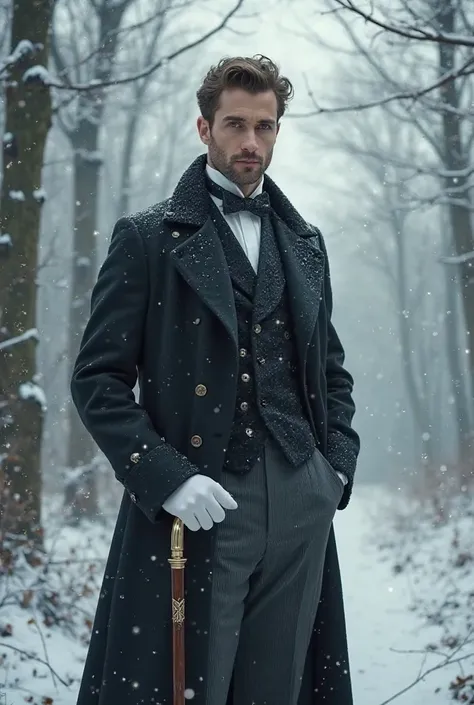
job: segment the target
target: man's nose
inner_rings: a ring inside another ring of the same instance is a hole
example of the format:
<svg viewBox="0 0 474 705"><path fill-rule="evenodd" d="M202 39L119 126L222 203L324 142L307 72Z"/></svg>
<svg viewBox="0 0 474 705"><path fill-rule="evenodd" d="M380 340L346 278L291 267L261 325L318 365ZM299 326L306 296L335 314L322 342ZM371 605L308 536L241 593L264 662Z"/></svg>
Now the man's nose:
<svg viewBox="0 0 474 705"><path fill-rule="evenodd" d="M245 135L242 144L242 151L253 153L258 150L258 145L255 132L253 130L249 130Z"/></svg>

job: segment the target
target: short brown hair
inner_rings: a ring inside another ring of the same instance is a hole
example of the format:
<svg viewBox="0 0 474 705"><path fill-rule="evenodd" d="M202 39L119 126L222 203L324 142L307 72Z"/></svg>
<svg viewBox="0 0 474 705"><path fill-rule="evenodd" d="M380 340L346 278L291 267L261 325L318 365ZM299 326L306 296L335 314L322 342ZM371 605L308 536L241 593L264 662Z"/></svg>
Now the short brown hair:
<svg viewBox="0 0 474 705"><path fill-rule="evenodd" d="M222 92L226 89L233 88L240 88L254 94L270 90L275 93L277 100L277 121L282 117L294 93L293 86L287 77L280 75L279 67L267 57L258 54L252 57L237 57L221 59L216 66L211 66L200 87L196 94L202 117L212 125Z"/></svg>

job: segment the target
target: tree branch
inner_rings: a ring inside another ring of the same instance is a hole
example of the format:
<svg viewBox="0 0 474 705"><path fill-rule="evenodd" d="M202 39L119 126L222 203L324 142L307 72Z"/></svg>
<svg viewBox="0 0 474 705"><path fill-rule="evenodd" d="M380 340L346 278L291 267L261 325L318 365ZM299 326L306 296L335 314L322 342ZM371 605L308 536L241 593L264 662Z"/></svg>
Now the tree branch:
<svg viewBox="0 0 474 705"><path fill-rule="evenodd" d="M61 83L51 80L47 83L51 87L60 90L72 90L78 92L96 91L101 88L115 87L121 85L132 83L138 80L149 76L165 65L179 56L204 43L211 37L219 32L238 11L242 6L245 0L238 0L234 6L215 27L210 30L197 39L182 47L157 61L144 70L129 76L108 81L99 82L93 81L89 83Z"/></svg>
<svg viewBox="0 0 474 705"><path fill-rule="evenodd" d="M339 6L359 16L367 22L379 28L401 37L418 41L448 44L458 46L462 46L474 48L474 37L470 37L456 34L439 32L431 32L423 29L408 25L406 29L388 23L382 20L377 19L373 14L373 9L370 13L364 11L351 0L334 0Z"/></svg>

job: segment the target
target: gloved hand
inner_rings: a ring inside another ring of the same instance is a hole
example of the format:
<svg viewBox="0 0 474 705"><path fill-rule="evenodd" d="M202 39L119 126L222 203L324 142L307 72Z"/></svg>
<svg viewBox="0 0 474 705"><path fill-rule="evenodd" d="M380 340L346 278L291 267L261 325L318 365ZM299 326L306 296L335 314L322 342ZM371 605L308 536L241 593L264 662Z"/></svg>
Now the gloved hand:
<svg viewBox="0 0 474 705"><path fill-rule="evenodd" d="M215 523L220 523L225 517L225 509L236 509L238 505L230 494L218 483L211 478L201 474L196 474L189 478L163 502L163 508L169 513L181 519L186 527L192 531L197 531L201 529L210 530Z"/></svg>

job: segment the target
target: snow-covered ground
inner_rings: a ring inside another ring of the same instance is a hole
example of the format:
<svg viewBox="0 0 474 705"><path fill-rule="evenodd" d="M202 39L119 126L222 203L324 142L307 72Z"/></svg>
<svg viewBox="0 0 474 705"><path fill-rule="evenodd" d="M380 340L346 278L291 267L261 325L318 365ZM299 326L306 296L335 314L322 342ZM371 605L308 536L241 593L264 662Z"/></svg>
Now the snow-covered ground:
<svg viewBox="0 0 474 705"><path fill-rule="evenodd" d="M393 517L394 500L385 489L358 486L348 509L337 514L336 530L345 590L354 688L355 705L379 705L394 701L402 705L418 705L422 701L429 705L453 702L453 693L448 693L449 683L463 673L474 674L474 654L466 661L433 672L412 688L408 688L421 673L443 661L440 651L451 656L455 649L440 645L443 638L449 643L466 637L469 615L474 615L474 508L467 508L460 518L445 526L433 528L432 521L409 512L395 531ZM77 637L68 636L57 627L45 627L32 611L33 599L29 609L7 607L0 610L0 683L7 681L7 686L0 689L0 705L49 705L74 705L85 652L89 625L94 609L103 566L95 560L106 557L111 529L95 527L88 533L64 529L54 537L53 561L69 559L70 563L59 570L52 565L48 579L61 599L44 589L44 604L50 605L51 621L73 624ZM458 692L458 702L474 703L474 685L472 691ZM34 662L7 646L34 653L42 660ZM429 644L437 653L424 653ZM392 701L393 696L408 687L407 691ZM25 602L29 601L29 593L23 588ZM470 653L474 653L474 643L470 644ZM427 615L432 624L427 626Z"/></svg>
<svg viewBox="0 0 474 705"><path fill-rule="evenodd" d="M439 646L443 637L466 639L469 615L474 624L474 505L451 524L436 529L412 507L395 531L393 526L394 498L379 488L358 487L348 508L337 514L335 525L344 586L355 705L381 705L408 687L395 701L400 705L430 705L452 702L453 693L448 693L449 683L462 674L474 674L474 641L453 657L454 649ZM442 654L456 658L471 653L470 659L433 671L414 686L408 689L424 673L446 660ZM461 702L474 703L474 679L470 699ZM429 646L437 647L437 653L426 653ZM430 622L437 621L437 625L427 625L428 617Z"/></svg>

